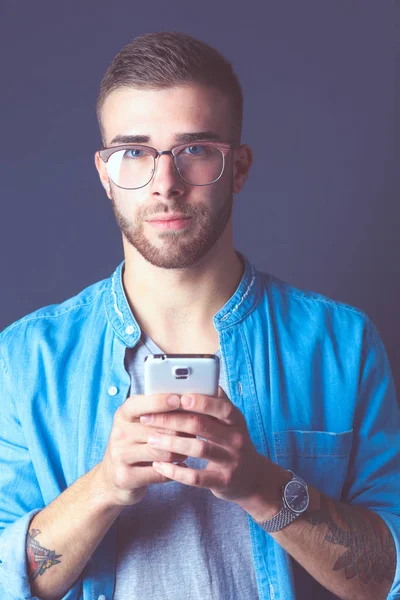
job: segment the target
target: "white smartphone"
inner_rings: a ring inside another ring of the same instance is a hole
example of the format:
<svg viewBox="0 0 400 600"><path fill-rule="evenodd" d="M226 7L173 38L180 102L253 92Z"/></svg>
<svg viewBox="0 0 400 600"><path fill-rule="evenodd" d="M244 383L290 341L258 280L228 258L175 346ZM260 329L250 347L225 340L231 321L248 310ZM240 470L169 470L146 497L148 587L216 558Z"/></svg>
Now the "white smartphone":
<svg viewBox="0 0 400 600"><path fill-rule="evenodd" d="M144 393L147 395L161 393L175 393L179 395L190 393L198 393L217 397L220 367L218 355L210 354L156 354L145 357L144 373Z"/></svg>

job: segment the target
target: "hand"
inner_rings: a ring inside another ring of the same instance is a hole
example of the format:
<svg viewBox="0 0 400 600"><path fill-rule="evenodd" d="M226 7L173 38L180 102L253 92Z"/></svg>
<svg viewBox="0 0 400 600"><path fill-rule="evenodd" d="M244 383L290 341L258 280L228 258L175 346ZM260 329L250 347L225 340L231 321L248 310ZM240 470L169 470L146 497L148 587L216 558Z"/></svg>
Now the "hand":
<svg viewBox="0 0 400 600"><path fill-rule="evenodd" d="M257 452L250 438L243 415L232 403L220 387L216 398L195 393L181 399L181 406L185 411L165 414L143 415L140 420L148 426L165 429L161 434L153 431L147 442L152 446L166 451L209 460L206 467L200 470L192 469L156 460L152 466L157 472L166 476L170 479L187 485L208 488L216 497L237 503L250 512L250 507L259 507L261 503L257 499L265 498L267 486L271 481L270 476L276 475L275 470L284 471ZM277 489L269 494L273 506L272 515L280 506L280 486L276 485ZM191 438L169 435L168 430L193 434Z"/></svg>
<svg viewBox="0 0 400 600"><path fill-rule="evenodd" d="M145 496L147 485L157 483L164 483L170 481L167 476L159 473L152 467L152 461L184 461L188 456L173 451L158 449L148 444L149 436L164 431L156 427L147 427L139 422L140 416L148 412L164 414L175 410L179 405L179 396L172 396L176 401L170 405L168 400L171 394L150 396L138 395L130 397L119 407L115 414L113 424L105 454L99 466L99 475L104 489L113 505L130 505L139 502ZM177 432L172 429L166 431L170 437L176 436Z"/></svg>

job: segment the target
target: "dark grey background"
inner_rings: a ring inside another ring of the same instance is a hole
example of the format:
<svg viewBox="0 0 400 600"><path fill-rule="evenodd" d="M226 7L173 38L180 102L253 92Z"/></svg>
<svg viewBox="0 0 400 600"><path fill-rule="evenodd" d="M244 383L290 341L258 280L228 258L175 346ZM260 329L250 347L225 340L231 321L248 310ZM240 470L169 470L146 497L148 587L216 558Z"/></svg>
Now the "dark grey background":
<svg viewBox="0 0 400 600"><path fill-rule="evenodd" d="M182 30L215 46L233 62L245 94L244 140L253 147L255 159L250 178L236 201L234 222L236 246L259 267L302 288L311 289L364 309L379 328L400 390L399 309L400 302L399 237L399 87L398 64L400 9L395 0L261 0L257 2L156 0L147 2L87 0L18 2L10 0L0 3L1 226L0 247L1 289L0 329L40 306L60 302L97 280L107 277L123 258L121 240L109 202L102 189L93 164L93 153L101 145L95 117L95 103L101 76L119 49L140 33L163 30Z"/></svg>

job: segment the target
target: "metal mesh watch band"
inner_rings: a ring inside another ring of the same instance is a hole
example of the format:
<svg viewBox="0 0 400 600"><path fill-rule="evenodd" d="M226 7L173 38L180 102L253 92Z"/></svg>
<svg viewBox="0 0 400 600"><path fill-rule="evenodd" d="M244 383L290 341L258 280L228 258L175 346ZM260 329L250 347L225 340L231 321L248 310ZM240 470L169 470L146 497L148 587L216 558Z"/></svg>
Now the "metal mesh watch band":
<svg viewBox="0 0 400 600"><path fill-rule="evenodd" d="M263 522L255 521L261 528L268 532L275 532L280 530L288 525L299 516L285 507L280 510L280 512L270 519Z"/></svg>
<svg viewBox="0 0 400 600"><path fill-rule="evenodd" d="M268 520L262 521L261 522L253 519L261 528L268 532L274 532L278 531L282 529L288 525L293 521L300 516L301 513L297 513L291 510L285 506L284 499L283 501L283 508L275 516ZM305 481L291 471L288 472L292 473L292 481L296 480L302 484L306 487L308 486Z"/></svg>

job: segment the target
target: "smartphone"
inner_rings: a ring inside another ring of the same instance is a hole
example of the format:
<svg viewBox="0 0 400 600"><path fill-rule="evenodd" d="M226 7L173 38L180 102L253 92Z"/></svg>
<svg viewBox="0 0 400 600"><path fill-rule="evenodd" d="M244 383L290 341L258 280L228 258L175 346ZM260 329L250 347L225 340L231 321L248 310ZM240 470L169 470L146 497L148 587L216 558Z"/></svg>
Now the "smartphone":
<svg viewBox="0 0 400 600"><path fill-rule="evenodd" d="M218 389L220 366L219 357L213 354L156 354L145 357L144 373L144 394L173 393L180 395L188 393L198 393L217 397Z"/></svg>

